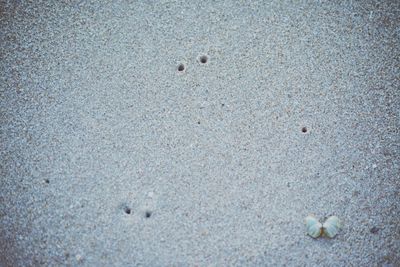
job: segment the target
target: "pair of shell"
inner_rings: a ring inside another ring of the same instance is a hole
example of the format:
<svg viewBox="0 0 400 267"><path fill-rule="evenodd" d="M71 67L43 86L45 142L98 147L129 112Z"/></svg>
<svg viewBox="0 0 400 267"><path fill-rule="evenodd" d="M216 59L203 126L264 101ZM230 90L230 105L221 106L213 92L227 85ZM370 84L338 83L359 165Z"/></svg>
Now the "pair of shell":
<svg viewBox="0 0 400 267"><path fill-rule="evenodd" d="M315 217L311 216L307 216L305 220L306 225L307 229L307 234L314 238L316 238L320 236L325 236L331 238L335 237L339 231L340 227L341 229L341 224L339 218L336 216L330 216L324 223L320 223Z"/></svg>

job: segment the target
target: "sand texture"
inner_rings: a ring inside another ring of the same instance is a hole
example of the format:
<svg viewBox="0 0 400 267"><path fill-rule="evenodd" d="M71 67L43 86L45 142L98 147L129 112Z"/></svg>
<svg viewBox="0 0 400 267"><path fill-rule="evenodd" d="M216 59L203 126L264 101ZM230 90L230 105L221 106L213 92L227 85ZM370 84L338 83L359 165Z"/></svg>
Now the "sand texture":
<svg viewBox="0 0 400 267"><path fill-rule="evenodd" d="M400 266L400 70L400 1L186 1L164 0L156 1L0 0L0 266L360 266ZM333 214L342 219L343 227L334 239L314 239L306 235L304 219L310 213L322 220Z"/></svg>

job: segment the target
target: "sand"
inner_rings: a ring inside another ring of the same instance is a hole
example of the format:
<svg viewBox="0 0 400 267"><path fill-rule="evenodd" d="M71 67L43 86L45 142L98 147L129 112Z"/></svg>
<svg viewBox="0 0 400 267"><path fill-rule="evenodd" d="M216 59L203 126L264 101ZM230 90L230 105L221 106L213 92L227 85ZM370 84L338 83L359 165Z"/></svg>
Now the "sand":
<svg viewBox="0 0 400 267"><path fill-rule="evenodd" d="M0 158L0 266L360 266L400 266L400 260L400 154L400 103L399 38L400 4L396 1L102 1L3 1L0 5ZM322 220L330 215L339 216L344 227L334 239L314 239L306 235L304 219L310 213Z"/></svg>

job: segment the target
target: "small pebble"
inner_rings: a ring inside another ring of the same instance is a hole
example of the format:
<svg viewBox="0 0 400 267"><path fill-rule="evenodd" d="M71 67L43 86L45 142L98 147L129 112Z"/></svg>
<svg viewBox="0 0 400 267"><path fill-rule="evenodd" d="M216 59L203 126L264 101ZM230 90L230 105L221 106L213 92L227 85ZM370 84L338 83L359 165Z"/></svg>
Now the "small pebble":
<svg viewBox="0 0 400 267"><path fill-rule="evenodd" d="M379 228L374 226L374 228L373 226L370 230L371 233L376 234L379 230Z"/></svg>
<svg viewBox="0 0 400 267"><path fill-rule="evenodd" d="M81 262L83 259L83 257L79 254L78 253L75 257L78 262Z"/></svg>

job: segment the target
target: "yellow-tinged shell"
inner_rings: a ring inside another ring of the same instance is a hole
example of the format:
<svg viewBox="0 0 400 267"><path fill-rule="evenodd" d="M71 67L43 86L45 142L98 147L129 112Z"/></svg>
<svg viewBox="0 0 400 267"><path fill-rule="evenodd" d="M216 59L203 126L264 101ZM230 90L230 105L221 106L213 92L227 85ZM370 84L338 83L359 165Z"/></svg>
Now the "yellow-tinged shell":
<svg viewBox="0 0 400 267"><path fill-rule="evenodd" d="M305 218L305 222L307 230L307 234L314 238L316 238L320 236L322 232L322 225L315 217L311 216L308 216Z"/></svg>
<svg viewBox="0 0 400 267"><path fill-rule="evenodd" d="M341 227L340 221L338 217L336 216L331 216L324 222L322 226L324 235L330 238L332 238L336 236L339 231L339 230Z"/></svg>

